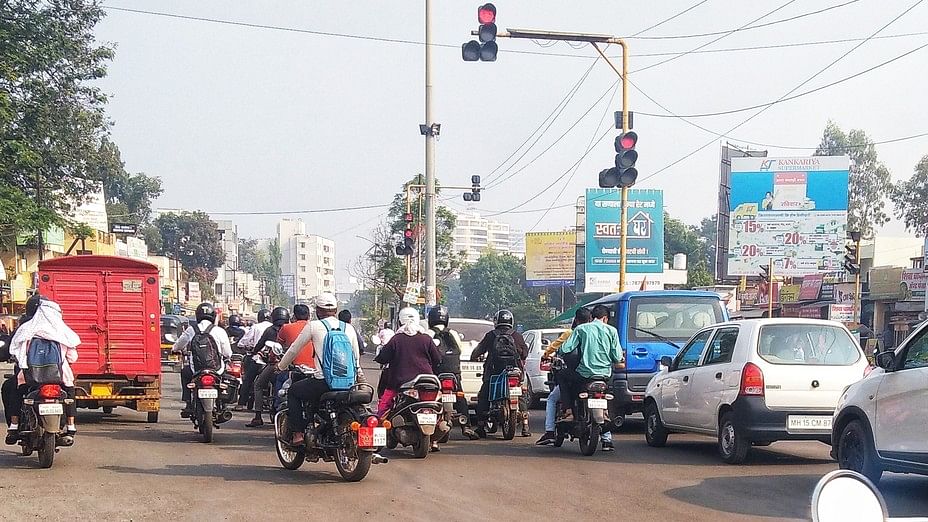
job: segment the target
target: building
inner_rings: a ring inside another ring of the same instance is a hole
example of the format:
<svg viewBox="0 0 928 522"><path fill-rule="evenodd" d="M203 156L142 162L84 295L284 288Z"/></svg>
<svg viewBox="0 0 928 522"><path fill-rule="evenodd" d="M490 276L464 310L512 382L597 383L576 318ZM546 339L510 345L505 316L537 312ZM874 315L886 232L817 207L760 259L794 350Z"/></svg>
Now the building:
<svg viewBox="0 0 928 522"><path fill-rule="evenodd" d="M508 224L490 220L474 212L456 212L456 224L453 236L455 252L464 252L464 261L468 263L475 263L482 254L490 250L500 253L513 253L513 246L521 247L520 251L524 256L524 237L515 237L513 232Z"/></svg>
<svg viewBox="0 0 928 522"><path fill-rule="evenodd" d="M277 224L277 234L280 245L282 281L285 291L298 302L306 302L322 292L336 292L335 273L335 241L319 236L307 233L305 224L302 220L284 219Z"/></svg>
<svg viewBox="0 0 928 522"><path fill-rule="evenodd" d="M220 242L225 256L223 265L217 268L217 278L215 282L215 292L219 300L224 303L229 304L240 298L240 290L239 279L244 275L239 271L238 262L238 241L237 226L231 220L216 220L221 239Z"/></svg>

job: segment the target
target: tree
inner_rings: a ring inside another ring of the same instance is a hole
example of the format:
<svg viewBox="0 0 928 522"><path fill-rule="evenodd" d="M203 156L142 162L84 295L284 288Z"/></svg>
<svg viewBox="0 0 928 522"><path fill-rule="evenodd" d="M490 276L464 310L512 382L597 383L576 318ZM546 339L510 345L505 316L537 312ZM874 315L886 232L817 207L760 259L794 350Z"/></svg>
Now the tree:
<svg viewBox="0 0 928 522"><path fill-rule="evenodd" d="M207 214L198 211L194 212L170 213L162 214L154 221L154 225L158 230L163 241L161 253L178 259L188 274L198 273L201 281L212 284L218 274L216 270L225 262L225 255L220 243L220 236L217 224L211 220Z"/></svg>
<svg viewBox="0 0 928 522"><path fill-rule="evenodd" d="M523 286L525 279L525 266L523 261L509 254L501 254L491 251L482 255L476 263L464 267L461 272L460 285L464 299L463 312L465 316L474 318L491 317L500 309L509 309L515 316L516 322L528 328L542 326L550 317L549 311L535 300Z"/></svg>
<svg viewBox="0 0 928 522"><path fill-rule="evenodd" d="M911 231L922 237L928 236L928 192L928 155L925 155L916 166L913 174L908 180L898 183L893 190L892 197L895 207L895 215L903 221L907 230Z"/></svg>
<svg viewBox="0 0 928 522"><path fill-rule="evenodd" d="M687 287L704 286L711 285L714 281L710 264L710 258L707 254L710 245L703 232L709 229L714 231L713 222L714 218L706 218L702 220L699 228L687 225L680 220L673 218L665 212L664 223L665 262L672 264L674 254L682 253L687 255ZM711 247L715 246L713 241Z"/></svg>
<svg viewBox="0 0 928 522"><path fill-rule="evenodd" d="M704 247L703 252L709 268L714 272L713 268L716 264L718 232L718 214L713 215L702 219L699 226L699 238Z"/></svg>
<svg viewBox="0 0 928 522"><path fill-rule="evenodd" d="M280 265L282 258L278 240L272 240L266 249L258 249L258 241L254 239L243 239L239 240L238 254L239 262L238 270L253 274L256 278L264 282L265 286L264 292L269 298L272 303L279 305L291 303L291 298L284 290L281 284L282 271Z"/></svg>
<svg viewBox="0 0 928 522"><path fill-rule="evenodd" d="M439 205L436 209L436 276L439 281L445 281L455 273L461 264L460 258L453 250L453 234L456 222L456 215L446 207ZM407 206L405 185L401 192L395 194L388 213L387 227L390 233L402 235L408 223L405 219ZM414 231L417 245L423 247L421 250L424 264L425 218L424 197L417 197L414 189L410 206L413 219L410 224ZM407 184L420 185L425 185L425 178L421 174L412 178ZM418 260L420 249L416 249L413 258L415 264ZM441 191L436 187L436 197Z"/></svg>
<svg viewBox="0 0 928 522"><path fill-rule="evenodd" d="M126 171L118 147L108 139L104 138L100 148L101 165L99 171L102 180L108 216L111 224L115 222L123 223L146 224L150 222L152 201L163 193L161 178L148 176L142 173L131 174Z"/></svg>
<svg viewBox="0 0 928 522"><path fill-rule="evenodd" d="M99 144L108 127L103 110L106 98L95 82L106 75L106 63L114 55L111 47L98 44L93 34L93 27L105 14L97 2L81 0L8 0L0 3L0 40L3 44L0 54L0 185L6 190L0 191L0 222L20 230L44 229L53 224L66 225L65 217L91 193L100 188L99 167L100 163ZM40 211L23 200L28 196L36 197L40 192Z"/></svg>
<svg viewBox="0 0 928 522"><path fill-rule="evenodd" d="M846 134L833 122L829 121L824 131L821 143L815 153L816 156L848 155L852 161L849 186L848 230L859 231L865 239L872 237L877 229L890 220L885 210L885 200L892 192L890 171L878 160L875 145L863 130L855 129Z"/></svg>

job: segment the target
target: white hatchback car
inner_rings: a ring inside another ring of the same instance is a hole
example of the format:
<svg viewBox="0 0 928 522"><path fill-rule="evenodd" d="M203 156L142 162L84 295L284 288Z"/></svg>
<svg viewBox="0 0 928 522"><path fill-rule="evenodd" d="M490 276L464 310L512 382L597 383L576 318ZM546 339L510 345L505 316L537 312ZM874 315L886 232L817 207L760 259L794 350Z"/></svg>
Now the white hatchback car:
<svg viewBox="0 0 928 522"><path fill-rule="evenodd" d="M882 352L876 356L879 367L862 380L849 386L840 398L834 418L832 455L843 469L849 469L863 474L876 484L884 471L924 474L928 476L928 322L925 322L893 351Z"/></svg>
<svg viewBox="0 0 928 522"><path fill-rule="evenodd" d="M719 453L725 462L733 464L744 462L752 445L765 446L779 440L813 440L830 443L833 412L844 389L864 376L868 363L859 345L842 324L823 320L777 318L726 322L707 327L696 333L674 358L663 357L661 370L648 384L645 401L646 439L650 446L664 446L670 432L700 433L717 437Z"/></svg>

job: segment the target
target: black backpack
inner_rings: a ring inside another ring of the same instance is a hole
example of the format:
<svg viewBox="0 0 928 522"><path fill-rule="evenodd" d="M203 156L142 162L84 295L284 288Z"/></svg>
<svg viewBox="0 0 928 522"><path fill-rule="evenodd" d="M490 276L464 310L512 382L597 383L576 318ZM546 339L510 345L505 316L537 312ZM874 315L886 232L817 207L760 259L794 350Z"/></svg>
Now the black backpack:
<svg viewBox="0 0 928 522"><path fill-rule="evenodd" d="M518 348L516 346L513 336L513 328L507 328L496 332L496 337L494 343L494 355L498 366L501 367L513 366L518 367L521 359Z"/></svg>
<svg viewBox="0 0 928 522"><path fill-rule="evenodd" d="M221 367L221 363L217 341L209 334L215 326L211 324L206 330L201 332L198 325L191 325L194 329L194 335L189 345L189 350L192 356L193 366L194 371L213 370L217 370Z"/></svg>
<svg viewBox="0 0 928 522"><path fill-rule="evenodd" d="M438 348L442 356L442 360L436 369L436 373L448 373L461 374L460 362L461 350L451 333L446 329L436 332L435 339L439 341Z"/></svg>

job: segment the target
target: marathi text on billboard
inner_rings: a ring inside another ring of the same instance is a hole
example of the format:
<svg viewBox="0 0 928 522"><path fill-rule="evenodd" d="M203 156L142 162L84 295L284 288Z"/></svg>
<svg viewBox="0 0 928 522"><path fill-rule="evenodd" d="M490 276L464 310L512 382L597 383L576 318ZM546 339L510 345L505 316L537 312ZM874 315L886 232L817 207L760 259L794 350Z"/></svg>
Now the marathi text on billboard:
<svg viewBox="0 0 928 522"><path fill-rule="evenodd" d="M756 276L772 259L775 275L792 277L841 270L847 226L849 160L846 156L805 158L732 158L730 207L732 211L729 234L728 274L736 276Z"/></svg>
<svg viewBox="0 0 928 522"><path fill-rule="evenodd" d="M526 284L531 287L552 286L573 286L575 281L576 261L576 232L543 232L541 233L529 233L525 234L526 258Z"/></svg>

